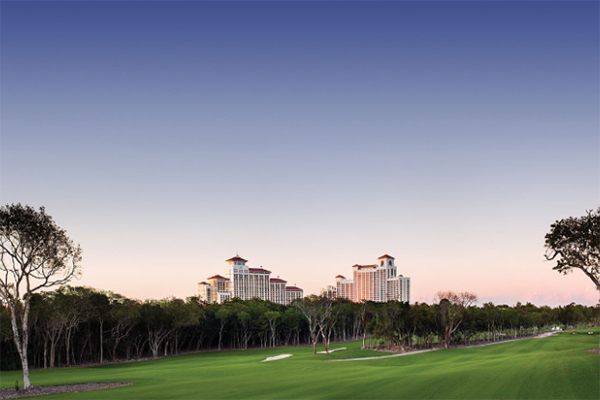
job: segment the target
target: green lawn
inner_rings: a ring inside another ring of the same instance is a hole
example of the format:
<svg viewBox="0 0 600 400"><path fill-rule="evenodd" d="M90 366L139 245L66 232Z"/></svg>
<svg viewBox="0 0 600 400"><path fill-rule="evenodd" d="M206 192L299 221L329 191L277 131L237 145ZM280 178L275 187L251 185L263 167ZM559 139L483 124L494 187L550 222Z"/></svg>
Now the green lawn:
<svg viewBox="0 0 600 400"><path fill-rule="evenodd" d="M442 350L388 359L339 362L328 362L327 359L377 356L383 354L359 350L360 342L333 345L332 348L345 346L348 350L325 355L313 355L311 347L207 353L172 357L151 361L83 368L65 368L31 371L31 380L33 385L53 385L109 381L134 382L133 386L107 390L47 396L46 399L244 399L251 398L306 399L322 398L327 399L430 399L512 399L516 398L537 399L600 399L600 356L584 350L598 348L599 339L597 327L594 335L563 333L557 336L541 339L529 339L475 348ZM16 379L21 380L20 372L1 372L1 388L13 387ZM264 363L259 362L264 358L285 353L294 354L290 358Z"/></svg>

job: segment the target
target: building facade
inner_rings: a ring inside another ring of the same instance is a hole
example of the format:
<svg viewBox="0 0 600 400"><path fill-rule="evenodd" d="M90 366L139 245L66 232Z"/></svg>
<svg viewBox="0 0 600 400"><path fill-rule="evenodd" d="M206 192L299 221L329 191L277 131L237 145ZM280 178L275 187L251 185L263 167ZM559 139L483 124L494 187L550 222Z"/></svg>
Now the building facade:
<svg viewBox="0 0 600 400"><path fill-rule="evenodd" d="M290 304L293 299L303 297L303 290L295 286L286 286L287 281L279 278L270 278L271 271L261 268L252 268L247 265L247 261L237 255L225 261L227 262L225 269L225 276L216 275L198 284L198 291L200 300L210 303L221 303L226 300L233 298L239 298L243 300L248 300L254 298L258 298L271 301L275 303L285 305Z"/></svg>
<svg viewBox="0 0 600 400"><path fill-rule="evenodd" d="M336 286L330 285L329 285L326 287L321 289L320 292L320 296L326 297L332 299L336 298L337 296L337 290Z"/></svg>
<svg viewBox="0 0 600 400"><path fill-rule="evenodd" d="M390 300L395 300L405 302L410 302L410 278L402 275L397 275L397 270L394 257L386 254L377 259L377 263L368 265L361 265L357 264L352 267L352 279L348 279L341 275L336 276L336 285L335 289L336 297L344 298L356 302L366 301L383 302ZM323 289L328 295L334 291L330 289Z"/></svg>
<svg viewBox="0 0 600 400"><path fill-rule="evenodd" d="M287 286L286 289L286 294L285 301L284 305L288 305L292 303L293 301L297 299L301 299L304 297L303 293L303 289L300 288L295 286Z"/></svg>
<svg viewBox="0 0 600 400"><path fill-rule="evenodd" d="M286 281L278 278L270 278L270 299L273 303L282 304L288 304L286 300Z"/></svg>

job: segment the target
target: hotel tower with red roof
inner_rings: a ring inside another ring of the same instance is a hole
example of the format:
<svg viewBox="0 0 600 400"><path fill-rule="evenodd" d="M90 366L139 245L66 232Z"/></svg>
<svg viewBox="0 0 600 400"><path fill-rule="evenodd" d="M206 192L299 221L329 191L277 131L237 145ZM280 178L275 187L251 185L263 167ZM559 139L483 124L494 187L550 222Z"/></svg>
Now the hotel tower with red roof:
<svg viewBox="0 0 600 400"><path fill-rule="evenodd" d="M200 300L210 303L221 303L232 298L239 298L243 300L258 298L271 301L275 303L287 305L291 303L294 299L303 297L303 290L295 286L286 286L287 281L279 278L270 278L271 271L261 268L252 268L246 265L247 261L237 255L227 260L226 276L215 275L198 284L198 288Z"/></svg>
<svg viewBox="0 0 600 400"><path fill-rule="evenodd" d="M361 265L357 264L352 267L353 273L353 279L348 279L341 275L336 276L336 286L331 285L326 288L321 290L321 294L331 297L341 297L355 302L359 302L363 300L378 302L385 302L389 300L396 300L404 302L410 302L410 278L402 275L397 276L397 270L394 257L386 254L377 259L377 263L368 265Z"/></svg>

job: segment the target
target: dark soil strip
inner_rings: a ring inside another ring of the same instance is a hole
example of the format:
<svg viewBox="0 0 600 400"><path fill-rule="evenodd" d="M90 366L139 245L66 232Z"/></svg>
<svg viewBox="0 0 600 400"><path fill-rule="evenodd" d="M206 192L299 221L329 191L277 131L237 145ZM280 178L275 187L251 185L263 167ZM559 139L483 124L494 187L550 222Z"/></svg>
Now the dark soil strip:
<svg viewBox="0 0 600 400"><path fill-rule="evenodd" d="M134 383L112 382L108 382L104 383L92 383L68 385L56 386L32 386L26 390L24 388L17 391L14 389L0 389L0 400L34 396L46 395L50 394L76 392L91 391L105 389L122 387L131 385Z"/></svg>

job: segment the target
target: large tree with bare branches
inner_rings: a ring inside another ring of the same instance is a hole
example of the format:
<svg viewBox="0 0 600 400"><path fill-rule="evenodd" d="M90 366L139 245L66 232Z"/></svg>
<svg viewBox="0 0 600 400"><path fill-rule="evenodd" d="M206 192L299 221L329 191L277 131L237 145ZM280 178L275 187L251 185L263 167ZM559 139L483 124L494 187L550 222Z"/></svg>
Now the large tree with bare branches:
<svg viewBox="0 0 600 400"><path fill-rule="evenodd" d="M81 250L54 221L45 211L44 206L37 210L32 207L19 204L13 204L0 207L0 299L10 310L14 341L21 361L23 373L23 384L25 389L30 386L27 353L29 334L29 322L30 300L33 293L42 289L65 284L80 273Z"/></svg>
<svg viewBox="0 0 600 400"><path fill-rule="evenodd" d="M437 297L439 300L439 309L441 324L444 330L445 348L448 348L452 334L457 330L463 321L466 310L470 307L475 305L477 301L477 297L475 294L468 292L441 291L437 293Z"/></svg>
<svg viewBox="0 0 600 400"><path fill-rule="evenodd" d="M307 320L312 344L313 344L313 353L317 354L317 344L319 335L321 335L331 314L332 304L332 300L323 296L310 295L301 299L296 299L292 304L297 307ZM327 346L325 351L328 351Z"/></svg>
<svg viewBox="0 0 600 400"><path fill-rule="evenodd" d="M566 274L572 272L576 268L582 270L585 275L589 277L596 286L596 289L600 291L600 207L595 211L591 210L587 211L587 215L577 218L570 217L556 222L551 225L551 230L545 237L545 242L546 252L545 256L547 260L556 260L556 265L552 268L561 273Z"/></svg>

